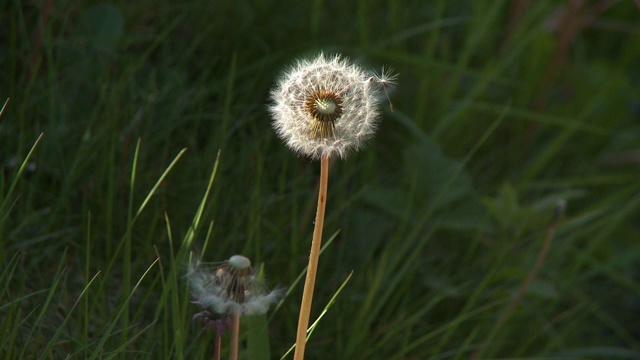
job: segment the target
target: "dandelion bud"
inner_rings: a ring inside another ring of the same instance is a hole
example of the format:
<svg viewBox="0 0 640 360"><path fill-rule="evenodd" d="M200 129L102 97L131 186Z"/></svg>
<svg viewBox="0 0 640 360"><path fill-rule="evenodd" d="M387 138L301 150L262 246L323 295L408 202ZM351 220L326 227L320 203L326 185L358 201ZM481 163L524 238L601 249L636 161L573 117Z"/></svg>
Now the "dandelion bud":
<svg viewBox="0 0 640 360"><path fill-rule="evenodd" d="M313 59L301 59L284 72L271 92L272 104L269 109L273 120L273 125L278 135L295 152L315 159L337 156L345 158L351 150L360 150L367 140L374 134L379 117L378 105L380 101L381 89L392 84L388 77L381 81L381 77L366 71L339 55L328 57L321 53Z"/></svg>

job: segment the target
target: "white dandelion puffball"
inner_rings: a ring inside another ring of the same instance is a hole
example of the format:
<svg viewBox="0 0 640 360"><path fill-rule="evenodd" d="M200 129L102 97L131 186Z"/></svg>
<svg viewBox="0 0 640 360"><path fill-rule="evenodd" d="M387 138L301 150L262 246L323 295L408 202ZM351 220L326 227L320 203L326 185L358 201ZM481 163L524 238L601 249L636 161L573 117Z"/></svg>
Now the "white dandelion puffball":
<svg viewBox="0 0 640 360"><path fill-rule="evenodd" d="M312 59L301 59L283 73L271 92L272 104L269 109L276 132L294 152L314 158L339 156L344 159L351 150L360 150L367 140L374 134L379 117L379 108L382 80L371 72L366 71L339 55L326 56L322 53Z"/></svg>

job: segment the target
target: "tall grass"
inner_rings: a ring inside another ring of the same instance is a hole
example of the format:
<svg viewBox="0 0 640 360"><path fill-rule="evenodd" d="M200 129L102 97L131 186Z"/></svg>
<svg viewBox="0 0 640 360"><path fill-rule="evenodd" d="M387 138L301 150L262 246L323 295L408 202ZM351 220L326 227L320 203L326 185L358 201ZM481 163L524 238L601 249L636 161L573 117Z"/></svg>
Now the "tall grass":
<svg viewBox="0 0 640 360"><path fill-rule="evenodd" d="M0 7L0 103L11 97L0 119L0 358L171 358L211 358L214 337L190 319L199 309L192 303L183 275L190 256L216 262L240 252L263 266L268 284L290 288L281 305L268 317L243 320L245 345L241 359L281 358L293 344L301 287L296 281L304 270L315 210L317 164L295 157L275 138L265 106L273 80L295 57L320 51L339 51L368 66L391 65L401 75L392 98L395 111L386 113L378 134L368 149L332 166L325 234L337 234L322 254L311 320L322 317L313 330L306 349L308 359L604 358L640 358L640 255L638 151L639 147L640 11L634 2L474 1L364 1L127 2L9 1ZM531 279L560 199L568 203L535 276Z"/></svg>

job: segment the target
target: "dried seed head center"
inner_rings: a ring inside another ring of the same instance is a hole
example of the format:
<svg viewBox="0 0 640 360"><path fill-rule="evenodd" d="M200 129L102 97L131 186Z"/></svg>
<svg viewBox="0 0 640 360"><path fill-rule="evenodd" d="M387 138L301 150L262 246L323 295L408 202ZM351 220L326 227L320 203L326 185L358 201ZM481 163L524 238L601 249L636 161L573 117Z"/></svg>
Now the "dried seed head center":
<svg viewBox="0 0 640 360"><path fill-rule="evenodd" d="M316 108L318 112L325 115L329 115L333 114L337 107L335 103L329 99L320 99L316 100Z"/></svg>
<svg viewBox="0 0 640 360"><path fill-rule="evenodd" d="M307 98L305 102L305 108L314 120L312 126L312 134L314 138L331 138L334 136L335 122L339 119L343 112L342 99L339 95L332 91L326 90L314 90Z"/></svg>
<svg viewBox="0 0 640 360"><path fill-rule="evenodd" d="M229 298L236 302L241 304L245 302L245 298L253 280L254 272L250 265L250 261L244 257L236 255L232 257L216 269L216 276L218 284L224 291Z"/></svg>

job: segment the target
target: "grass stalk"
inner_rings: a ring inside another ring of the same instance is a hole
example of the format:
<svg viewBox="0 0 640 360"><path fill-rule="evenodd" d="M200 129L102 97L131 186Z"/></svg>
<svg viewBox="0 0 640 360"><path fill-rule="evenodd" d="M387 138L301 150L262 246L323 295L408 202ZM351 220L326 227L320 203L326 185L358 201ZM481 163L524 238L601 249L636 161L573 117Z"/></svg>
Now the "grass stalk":
<svg viewBox="0 0 640 360"><path fill-rule="evenodd" d="M326 205L329 165L329 157L321 157L321 168L317 211L312 241L308 267L299 316L296 341L296 347L294 357L295 360L302 360L304 356L306 341L314 288L321 246L323 225Z"/></svg>
<svg viewBox="0 0 640 360"><path fill-rule="evenodd" d="M565 203L560 201L557 205L555 214L552 222L547 229L546 237L542 247L537 257L534 265L527 275L515 294L507 305L480 347L469 357L474 360L480 358L488 343L489 344L497 332L513 312L522 299L541 268L550 248L553 239L560 219L564 212Z"/></svg>

